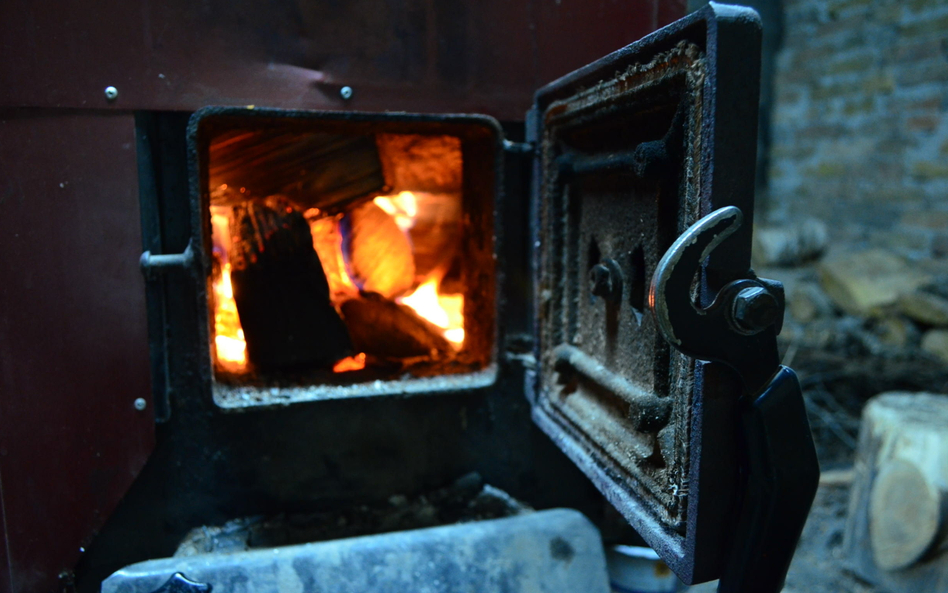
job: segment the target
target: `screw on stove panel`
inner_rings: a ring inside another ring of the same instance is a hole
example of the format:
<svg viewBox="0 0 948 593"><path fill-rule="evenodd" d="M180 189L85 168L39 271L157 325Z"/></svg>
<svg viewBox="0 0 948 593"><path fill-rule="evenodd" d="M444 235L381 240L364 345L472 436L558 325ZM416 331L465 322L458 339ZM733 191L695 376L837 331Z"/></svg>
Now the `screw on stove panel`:
<svg viewBox="0 0 948 593"><path fill-rule="evenodd" d="M340 97L344 100L350 100L354 93L352 87L348 86L344 86L339 90Z"/></svg>
<svg viewBox="0 0 948 593"><path fill-rule="evenodd" d="M107 86L104 91L105 96L108 101L111 102L117 99L118 95L118 89L113 86Z"/></svg>

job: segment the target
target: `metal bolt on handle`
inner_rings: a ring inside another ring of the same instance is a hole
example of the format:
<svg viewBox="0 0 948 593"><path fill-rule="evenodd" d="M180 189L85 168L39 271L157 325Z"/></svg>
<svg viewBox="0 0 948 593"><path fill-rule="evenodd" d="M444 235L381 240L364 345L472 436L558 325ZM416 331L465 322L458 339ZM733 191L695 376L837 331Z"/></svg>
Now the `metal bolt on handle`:
<svg viewBox="0 0 948 593"><path fill-rule="evenodd" d="M742 288L734 298L731 311L731 320L735 330L745 334L755 334L774 324L782 313L778 299L765 288L757 286Z"/></svg>

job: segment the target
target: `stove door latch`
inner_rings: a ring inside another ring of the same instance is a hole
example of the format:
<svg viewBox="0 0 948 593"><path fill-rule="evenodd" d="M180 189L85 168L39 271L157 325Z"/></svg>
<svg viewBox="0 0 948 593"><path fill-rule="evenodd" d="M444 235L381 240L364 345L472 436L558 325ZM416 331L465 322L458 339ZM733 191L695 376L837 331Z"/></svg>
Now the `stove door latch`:
<svg viewBox="0 0 948 593"><path fill-rule="evenodd" d="M743 217L741 210L731 205L712 212L688 228L672 245L657 266L650 289L649 304L664 338L682 353L695 358L723 363L736 371L744 383L739 405L740 414L741 470L743 495L727 562L719 583L718 593L779 593L816 492L819 478L819 466L800 387L794 371L780 364L776 338L783 317L784 299L781 283L756 277L751 270L711 295L709 307L696 307L692 289L695 278L710 253L740 227Z"/></svg>

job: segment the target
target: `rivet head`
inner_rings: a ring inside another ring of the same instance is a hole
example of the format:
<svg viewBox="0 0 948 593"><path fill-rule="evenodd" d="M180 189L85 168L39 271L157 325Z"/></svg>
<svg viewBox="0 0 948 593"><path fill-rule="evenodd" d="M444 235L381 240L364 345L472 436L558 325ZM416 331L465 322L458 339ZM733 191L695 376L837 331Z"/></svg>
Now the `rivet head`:
<svg viewBox="0 0 948 593"><path fill-rule="evenodd" d="M139 411L144 411L147 406L147 401L143 398L137 398L134 402L134 408Z"/></svg>
<svg viewBox="0 0 948 593"><path fill-rule="evenodd" d="M759 332L776 322L780 312L779 305L776 298L768 291L761 287L749 287L741 290L734 298L732 312L734 323L740 331L751 333Z"/></svg>
<svg viewBox="0 0 948 593"><path fill-rule="evenodd" d="M107 86L104 91L106 99L110 101L114 101L118 96L118 89L113 86Z"/></svg>
<svg viewBox="0 0 948 593"><path fill-rule="evenodd" d="M347 100L351 99L353 95L353 89L349 86L343 86L339 91L341 99Z"/></svg>

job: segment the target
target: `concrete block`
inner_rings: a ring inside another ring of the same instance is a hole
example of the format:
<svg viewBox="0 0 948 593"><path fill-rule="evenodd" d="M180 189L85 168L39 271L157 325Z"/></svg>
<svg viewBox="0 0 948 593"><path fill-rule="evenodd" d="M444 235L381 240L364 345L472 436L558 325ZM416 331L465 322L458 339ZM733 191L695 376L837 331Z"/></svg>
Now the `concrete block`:
<svg viewBox="0 0 948 593"><path fill-rule="evenodd" d="M481 593L499 590L510 593L608 593L609 588L604 551L598 530L578 511L558 509L503 519L253 551L153 560L135 564L116 572L102 583L101 593L152 593L179 571L191 580L212 585L214 593Z"/></svg>

